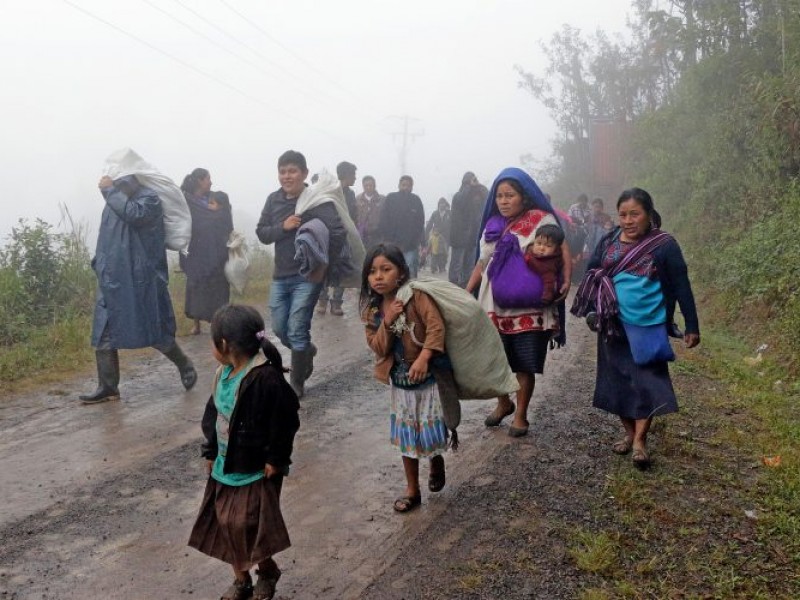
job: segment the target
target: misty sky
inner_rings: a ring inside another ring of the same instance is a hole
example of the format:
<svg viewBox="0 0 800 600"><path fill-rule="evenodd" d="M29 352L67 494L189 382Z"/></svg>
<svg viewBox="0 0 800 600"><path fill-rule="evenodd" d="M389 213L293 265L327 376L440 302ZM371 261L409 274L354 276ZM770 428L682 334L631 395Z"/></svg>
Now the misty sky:
<svg viewBox="0 0 800 600"><path fill-rule="evenodd" d="M290 147L305 153L312 173L347 159L358 166L358 177L373 174L382 193L394 191L400 174L399 149L403 122L394 116L410 115L410 132L425 133L409 143L407 169L429 211L440 196L452 197L465 170L473 170L487 186L502 167L518 165L522 153L547 158L554 129L544 108L518 86L514 65L542 74L547 63L538 46L567 22L588 34L596 30L623 31L630 0L485 1L447 0L364 1L151 0L1 0L3 26L0 38L2 89L0 119L5 208L0 216L0 234L4 238L20 217L41 217L55 225L59 219L58 203L66 203L74 217L96 230L103 201L96 187L106 156L120 147L131 147L178 183L195 166L210 169L215 188L229 192L237 226L250 237L267 194L277 188L276 165L278 155ZM147 42L145 46L114 27ZM101 23L82 9L112 24Z"/></svg>

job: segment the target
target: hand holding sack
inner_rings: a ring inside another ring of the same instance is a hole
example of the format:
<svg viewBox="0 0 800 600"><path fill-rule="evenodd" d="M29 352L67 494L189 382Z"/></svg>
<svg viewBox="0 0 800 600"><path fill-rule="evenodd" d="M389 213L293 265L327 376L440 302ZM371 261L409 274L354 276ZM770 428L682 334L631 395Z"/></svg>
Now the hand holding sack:
<svg viewBox="0 0 800 600"><path fill-rule="evenodd" d="M146 161L131 148L123 148L112 153L106 160L102 174L114 180L133 174L141 185L152 190L159 196L162 206L165 231L165 244L168 249L186 254L191 240L192 224L191 213L183 194L177 184Z"/></svg>

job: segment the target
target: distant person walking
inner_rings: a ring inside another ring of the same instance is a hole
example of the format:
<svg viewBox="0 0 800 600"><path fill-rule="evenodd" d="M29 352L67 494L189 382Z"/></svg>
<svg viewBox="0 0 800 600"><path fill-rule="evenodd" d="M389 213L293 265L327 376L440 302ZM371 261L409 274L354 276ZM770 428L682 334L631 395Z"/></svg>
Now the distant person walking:
<svg viewBox="0 0 800 600"><path fill-rule="evenodd" d="M602 238L614 227L610 216L604 212L604 203L603 199L598 197L592 200L591 205L592 212L586 226L587 235L584 250L584 259L588 261Z"/></svg>
<svg viewBox="0 0 800 600"><path fill-rule="evenodd" d="M589 205L587 194L582 193L577 197L577 201L570 206L567 212L573 229L568 237L568 242L573 259L573 267L572 276L574 281L579 282L585 271L586 261L583 257L584 250L588 233L588 229L592 214L592 210Z"/></svg>
<svg viewBox="0 0 800 600"><path fill-rule="evenodd" d="M448 278L453 283L463 288L466 286L476 261L481 216L488 196L488 190L480 183L473 172L469 171L463 175L461 187L453 198L451 210L451 234L450 238L451 254Z"/></svg>
<svg viewBox="0 0 800 600"><path fill-rule="evenodd" d="M685 319L685 331L682 335L686 347L691 348L700 344L699 324L686 264L677 241L670 235L660 230L660 218L648 193L638 187L623 191L617 202L619 226L601 240L588 264L588 270L579 287L572 309L573 315L586 317L589 325L598 332L596 382L593 405L620 417L625 437L612 446L616 454L632 453L633 465L643 469L650 466L651 460L646 446L647 436L654 417L678 411L678 407L667 364L675 358L667 336L682 337L673 321L676 301Z"/></svg>
<svg viewBox="0 0 800 600"><path fill-rule="evenodd" d="M398 191L391 193L386 197L381 214L380 235L382 242L396 245L402 250L412 277L417 277L419 267L420 249L425 239L425 220L424 207L420 197L413 193L414 182L412 176L404 175L399 180Z"/></svg>
<svg viewBox="0 0 800 600"><path fill-rule="evenodd" d="M202 428L205 439L201 452L207 463L208 479L200 510L189 539L189 546L231 565L234 572L234 582L221 597L227 599L272 599L281 571L272 557L291 545L280 507L280 497L283 479L288 474L294 438L299 426L297 397L285 379L281 355L264 332L264 322L257 310L249 306L227 305L215 313L211 325L214 358L220 362L202 420ZM258 581L253 586L250 570L257 565Z"/></svg>
<svg viewBox="0 0 800 600"><path fill-rule="evenodd" d="M205 169L197 168L184 178L181 188L187 201L192 217L192 235L187 254L180 254L179 259L182 270L186 274L185 313L187 317L194 320L193 334L201 334L201 321L210 322L216 310L230 301L230 285L225 275L224 269L228 258L227 242L233 229L231 205L226 193L209 191L212 184L209 172Z"/></svg>
<svg viewBox="0 0 800 600"><path fill-rule="evenodd" d="M92 266L99 280L92 330L92 345L95 349L99 385L93 393L80 396L82 403L90 404L119 399L119 349L156 348L177 366L184 389L189 390L196 384L197 375L192 363L175 341L176 324L168 286L168 273L162 205L159 196L153 191L139 184L135 176L131 175L114 180L106 176L99 181L99 188L105 201Z"/></svg>
<svg viewBox="0 0 800 600"><path fill-rule="evenodd" d="M346 231L333 203L326 202L299 215L295 214L298 199L304 190L308 171L305 157L299 152L289 150L280 156L278 163L280 188L268 196L256 229L257 236L263 244L275 244L273 280L270 290L269 306L271 313L272 329L283 345L292 351L290 383L299 397L303 396L305 382L313 371L313 358L316 353L316 348L311 341L311 322L321 289L322 283L309 280L300 273L301 263L295 257L295 240L300 226L318 218L328 231L329 239L327 251L328 257L339 257L346 240Z"/></svg>
<svg viewBox="0 0 800 600"><path fill-rule="evenodd" d="M344 289L335 278L331 276L329 271L328 278L322 287L316 311L320 314L325 314L330 301L330 314L340 316L344 314L342 309ZM355 195L352 189L356 179L357 168L354 164L344 161L337 164L337 176L340 182L349 214L353 223L357 223L358 215L358 209ZM329 297L329 287L332 291Z"/></svg>
<svg viewBox="0 0 800 600"><path fill-rule="evenodd" d="M439 199L437 209L431 216L426 226L427 248L427 253L430 259L431 273L445 272L447 267L448 254L451 231L451 215L450 206L447 200L443 197Z"/></svg>
<svg viewBox="0 0 800 600"><path fill-rule="evenodd" d="M385 197L377 192L375 178L369 175L362 178L362 193L357 196L356 200L358 213L357 226L365 247L368 251L373 246L380 242L380 232L381 214Z"/></svg>

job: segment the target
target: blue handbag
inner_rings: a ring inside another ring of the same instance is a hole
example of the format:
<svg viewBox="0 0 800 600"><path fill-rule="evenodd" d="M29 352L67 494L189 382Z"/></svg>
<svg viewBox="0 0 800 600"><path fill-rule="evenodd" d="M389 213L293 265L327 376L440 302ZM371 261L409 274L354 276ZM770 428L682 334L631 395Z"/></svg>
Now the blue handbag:
<svg viewBox="0 0 800 600"><path fill-rule="evenodd" d="M665 323L648 326L635 325L623 322L625 333L628 340L634 363L641 366L662 362L675 361L675 355L669 340Z"/></svg>

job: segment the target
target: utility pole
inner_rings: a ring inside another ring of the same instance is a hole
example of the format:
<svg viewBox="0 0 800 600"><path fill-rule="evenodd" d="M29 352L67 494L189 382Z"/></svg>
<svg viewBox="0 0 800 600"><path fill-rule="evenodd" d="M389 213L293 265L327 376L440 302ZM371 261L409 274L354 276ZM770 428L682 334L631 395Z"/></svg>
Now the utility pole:
<svg viewBox="0 0 800 600"><path fill-rule="evenodd" d="M398 122L400 129L391 132L394 141L400 137L399 159L400 165L401 175L407 174L407 160L409 147L409 143L415 139L424 135L424 130L419 125L413 126L422 122L421 120L413 118L408 115L396 116L387 117Z"/></svg>

